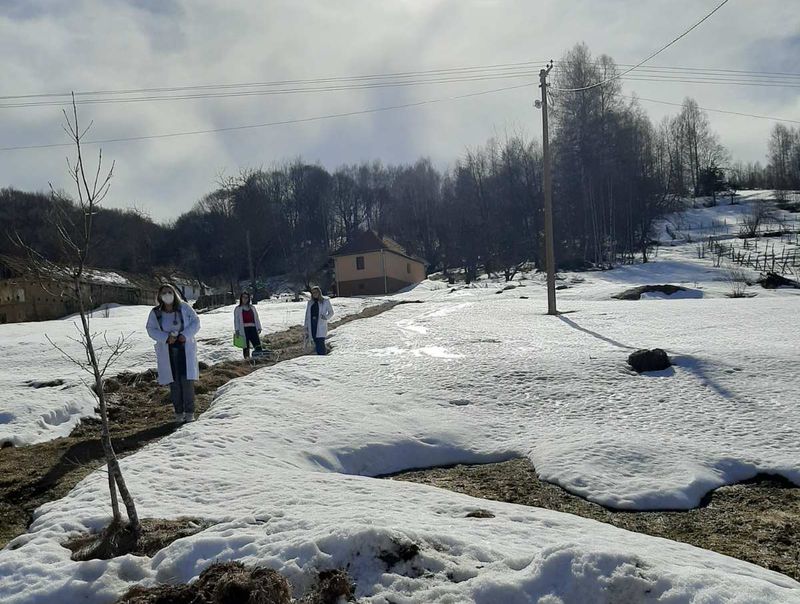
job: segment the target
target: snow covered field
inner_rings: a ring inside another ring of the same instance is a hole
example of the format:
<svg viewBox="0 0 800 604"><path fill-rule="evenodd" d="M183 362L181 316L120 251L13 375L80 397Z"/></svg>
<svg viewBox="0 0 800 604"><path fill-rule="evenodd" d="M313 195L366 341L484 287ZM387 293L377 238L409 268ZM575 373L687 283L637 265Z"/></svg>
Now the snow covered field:
<svg viewBox="0 0 800 604"><path fill-rule="evenodd" d="M80 359L81 347L69 338L76 338L75 318L54 321L0 325L0 443L9 442L17 446L45 441L69 434L81 418L94 415L95 400L81 381L88 376L60 354L45 337L49 336L56 344ZM125 371L142 371L156 366L153 344L144 329L151 306L120 306L93 313L92 330L106 333L112 343L121 334L128 335L131 348L110 371L109 375ZM232 346L233 305L200 315L199 354L201 362L213 363L241 357L241 351ZM303 323L306 302L262 301L258 307L265 333L273 333ZM359 312L376 301L363 299L341 299L336 304L338 318Z"/></svg>
<svg viewBox="0 0 800 604"><path fill-rule="evenodd" d="M0 552L0 602L111 602L133 583L186 582L215 561L235 560L269 566L287 575L299 595L323 569L347 568L357 584L359 601L376 603L477 602L486 604L703 603L800 603L800 582L757 566L683 544L624 531L605 524L546 510L480 500L418 484L381 480L375 476L418 467L529 456L541 477L603 505L626 509L688 509L709 490L766 472L780 474L800 485L799 329L800 290L758 290L755 298L729 299L723 270L693 256L687 245L661 250L657 262L565 277L559 296L560 317L545 316L546 296L539 276L515 283L514 289L487 282L453 288L429 282L395 298L420 301L334 330L332 355L300 357L227 383L201 419L121 461L142 517L198 516L219 523L197 535L176 541L152 558L125 556L110 561L72 562L60 543L75 532L101 528L109 519L106 474L95 471L63 499L41 507L30 530ZM699 294L676 299L611 300L610 296L636 284L681 283ZM665 347L676 365L663 373L636 375L625 365L629 352L641 347ZM220 356L230 331L228 311L204 317L205 338L219 320ZM419 555L392 565L380 559L403 543L417 544ZM465 517L476 509L489 510L495 518ZM133 314L128 323L138 328L144 317Z"/></svg>

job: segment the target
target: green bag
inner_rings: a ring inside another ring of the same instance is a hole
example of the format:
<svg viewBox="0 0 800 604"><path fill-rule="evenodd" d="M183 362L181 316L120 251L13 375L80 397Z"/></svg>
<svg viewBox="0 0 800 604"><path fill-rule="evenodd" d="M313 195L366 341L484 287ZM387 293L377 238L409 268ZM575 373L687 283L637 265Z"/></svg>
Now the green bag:
<svg viewBox="0 0 800 604"><path fill-rule="evenodd" d="M239 332L234 332L233 341L233 345L238 348L243 349L246 347L246 342L245 337L238 333Z"/></svg>

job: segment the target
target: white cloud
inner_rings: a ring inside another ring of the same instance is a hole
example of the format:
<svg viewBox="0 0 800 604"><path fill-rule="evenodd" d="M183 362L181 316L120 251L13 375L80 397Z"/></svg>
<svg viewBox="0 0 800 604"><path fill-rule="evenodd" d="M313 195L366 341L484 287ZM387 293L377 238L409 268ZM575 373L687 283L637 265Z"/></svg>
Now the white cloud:
<svg viewBox="0 0 800 604"><path fill-rule="evenodd" d="M607 53L621 63L636 62L686 28L717 3L709 0L660 0L644 3L631 0L580 1L420 0L381 2L370 0L237 2L116 0L49 1L44 3L0 2L0 50L4 57L3 95L73 90L92 90L229 83L405 71L559 58L575 42L585 41L594 54ZM140 205L161 220L178 215L211 189L218 171L234 172L245 166L266 166L300 155L329 167L369 159L398 162L429 156L440 166L498 132L520 129L539 137L539 114L530 106L537 91L534 87L452 102L336 120L196 136L105 145L105 155L117 160L117 176L109 203L116 206ZM447 85L295 95L83 106L82 118L94 120L93 136L103 139L250 124L334 113L479 91L501 86L504 82L472 82ZM732 2L653 62L661 65L790 71L800 47L800 13L788 2L769 0L757 3ZM626 81L625 92L675 102L692 95L701 106L799 119L798 90ZM66 185L63 148L0 153L0 184L35 189ZM53 107L0 109L0 147L62 141L59 110ZM711 121L736 159L763 160L771 122L711 113ZM654 121L678 108L642 103Z"/></svg>

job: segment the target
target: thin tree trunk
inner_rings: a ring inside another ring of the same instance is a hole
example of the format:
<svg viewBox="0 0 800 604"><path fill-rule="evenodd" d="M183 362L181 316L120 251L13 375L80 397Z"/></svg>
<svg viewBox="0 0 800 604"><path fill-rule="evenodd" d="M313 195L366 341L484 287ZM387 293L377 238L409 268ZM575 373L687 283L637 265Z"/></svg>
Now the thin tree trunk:
<svg viewBox="0 0 800 604"><path fill-rule="evenodd" d="M141 532L141 527L134 501L128 489L123 476L111 441L106 403L105 398L103 380L94 348L83 299L80 289L82 266L80 266L79 271L75 278L74 285L78 301L80 315L86 349L92 368L95 380L95 389L98 399L101 418L101 440L110 476L109 481L113 478L125 506L131 530L137 535ZM116 498L116 493L111 487L112 509L116 512L115 521L120 522L118 505L113 505Z"/></svg>

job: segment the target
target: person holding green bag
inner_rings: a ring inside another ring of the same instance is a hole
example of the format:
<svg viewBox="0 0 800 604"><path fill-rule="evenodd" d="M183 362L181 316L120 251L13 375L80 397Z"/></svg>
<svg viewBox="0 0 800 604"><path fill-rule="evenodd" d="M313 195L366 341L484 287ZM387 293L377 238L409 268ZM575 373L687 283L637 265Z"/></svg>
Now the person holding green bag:
<svg viewBox="0 0 800 604"><path fill-rule="evenodd" d="M235 307L234 314L234 345L243 349L243 357L247 360L250 356L250 344L252 344L255 352L263 352L259 335L262 329L257 310L255 306L251 304L251 298L249 292L244 291L240 296L239 304Z"/></svg>

